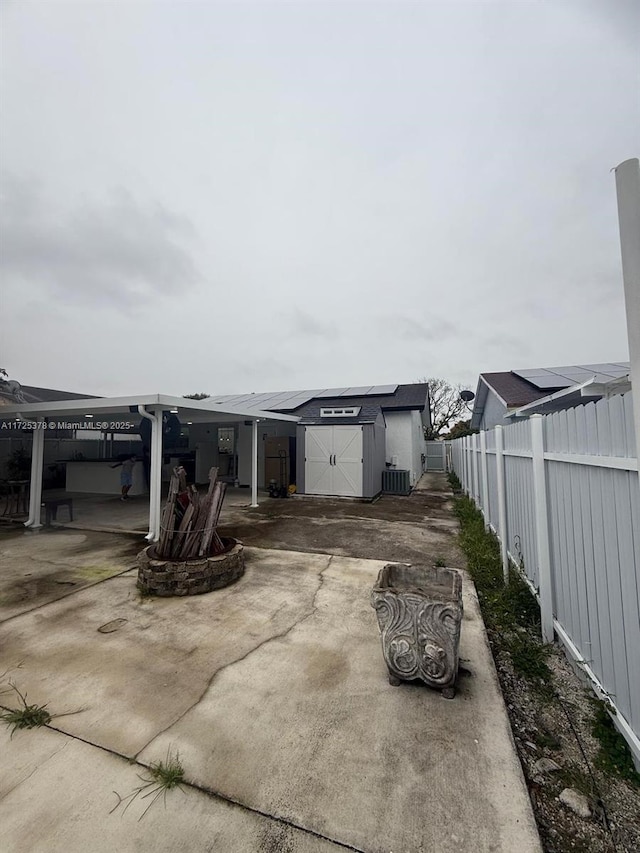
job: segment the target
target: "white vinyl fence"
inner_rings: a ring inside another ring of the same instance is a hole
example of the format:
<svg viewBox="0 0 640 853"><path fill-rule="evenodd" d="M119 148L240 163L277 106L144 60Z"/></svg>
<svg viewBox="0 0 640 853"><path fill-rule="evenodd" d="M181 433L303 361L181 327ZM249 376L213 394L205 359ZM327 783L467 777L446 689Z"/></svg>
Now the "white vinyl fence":
<svg viewBox="0 0 640 853"><path fill-rule="evenodd" d="M528 420L452 441L451 463L465 490L483 512L486 522L500 538L505 572L509 561L520 567L540 601L544 641L553 641L554 631L594 685L616 708L615 722L631 747L636 765L640 767L640 490L631 393L545 416L535 415Z"/></svg>

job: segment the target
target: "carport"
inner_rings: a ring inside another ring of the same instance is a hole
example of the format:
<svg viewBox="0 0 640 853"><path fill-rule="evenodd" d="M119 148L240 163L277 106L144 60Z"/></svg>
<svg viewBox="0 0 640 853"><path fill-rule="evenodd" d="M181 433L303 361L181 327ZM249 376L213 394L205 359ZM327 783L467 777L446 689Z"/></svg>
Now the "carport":
<svg viewBox="0 0 640 853"><path fill-rule="evenodd" d="M251 507L258 507L258 423L268 421L299 422L298 417L202 400L195 400L159 394L133 397L93 398L2 406L3 420L15 419L29 424L33 431L30 485L29 514L25 526L32 530L42 527L41 515L44 443L47 430L59 422L72 423L81 429L90 423L92 428L109 432L110 423L146 419L150 421L151 428L149 494L149 531L146 537L149 541L157 541L160 533L163 442L163 413L170 412L191 423L235 423L239 421L251 422L252 430Z"/></svg>

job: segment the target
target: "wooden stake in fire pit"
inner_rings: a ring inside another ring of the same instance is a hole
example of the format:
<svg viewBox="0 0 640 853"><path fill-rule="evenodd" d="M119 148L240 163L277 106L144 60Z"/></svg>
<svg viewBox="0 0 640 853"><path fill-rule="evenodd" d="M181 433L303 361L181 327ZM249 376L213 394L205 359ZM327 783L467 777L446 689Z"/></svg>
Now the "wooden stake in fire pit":
<svg viewBox="0 0 640 853"><path fill-rule="evenodd" d="M218 468L212 468L209 473L209 487L206 495L201 498L195 486L187 485L185 468L178 466L172 473L168 497L162 514L160 538L155 552L159 558L177 561L184 561L218 555L226 549L216 530L227 485L217 480Z"/></svg>

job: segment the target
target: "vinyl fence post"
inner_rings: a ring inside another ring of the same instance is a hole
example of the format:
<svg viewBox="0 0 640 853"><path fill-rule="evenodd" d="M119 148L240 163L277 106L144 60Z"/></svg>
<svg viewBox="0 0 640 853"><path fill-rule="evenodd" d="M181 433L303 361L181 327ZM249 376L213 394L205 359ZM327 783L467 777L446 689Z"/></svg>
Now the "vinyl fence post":
<svg viewBox="0 0 640 853"><path fill-rule="evenodd" d="M461 467L462 469L461 473L462 473L461 479L463 491L466 493L467 487L467 453L466 436L460 439L461 443L461 457L462 463Z"/></svg>
<svg viewBox="0 0 640 853"><path fill-rule="evenodd" d="M472 435L472 448L473 452L472 454L473 476L473 490L472 495L474 502L478 505L480 501L479 494L479 470L478 449L477 434Z"/></svg>
<svg viewBox="0 0 640 853"><path fill-rule="evenodd" d="M544 426L542 414L533 414L530 419L531 430L534 496L539 582L539 592L541 615L542 637L545 643L552 643L554 638L553 613L553 598L551 568L548 513L545 464L544 455Z"/></svg>
<svg viewBox="0 0 640 853"><path fill-rule="evenodd" d="M631 377L636 443L636 455L640 460L640 163L636 157L621 163L615 170L621 251ZM640 477L640 465L637 471Z"/></svg>
<svg viewBox="0 0 640 853"><path fill-rule="evenodd" d="M509 584L509 568L507 534L507 523L506 500L505 477L504 444L503 427L498 424L495 428L496 464L498 509L498 522L503 574L505 585Z"/></svg>
<svg viewBox="0 0 640 853"><path fill-rule="evenodd" d="M481 486L482 500L482 508L486 528L490 523L490 512L489 501L488 478L487 456L486 443L486 433L484 430L480 432L481 466L482 482Z"/></svg>

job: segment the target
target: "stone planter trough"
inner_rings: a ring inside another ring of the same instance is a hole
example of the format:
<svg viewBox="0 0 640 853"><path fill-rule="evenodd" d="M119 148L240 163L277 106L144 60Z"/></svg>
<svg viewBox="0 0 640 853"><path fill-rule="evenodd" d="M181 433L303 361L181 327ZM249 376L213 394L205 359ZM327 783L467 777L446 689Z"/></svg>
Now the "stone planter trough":
<svg viewBox="0 0 640 853"><path fill-rule="evenodd" d="M178 596L202 594L224 587L238 580L244 572L244 556L242 543L234 539L222 539L226 547L223 553L213 556L186 561L175 561L155 556L155 545L150 545L137 555L138 573L137 586L144 592L159 596Z"/></svg>
<svg viewBox="0 0 640 853"><path fill-rule="evenodd" d="M372 593L371 602L376 611L381 635L383 655L388 668L390 684L397 686L402 681L420 679L430 687L441 689L444 697L453 699L458 668L459 637L463 610L461 574L456 569L412 566L400 564L387 564L380 572Z"/></svg>

